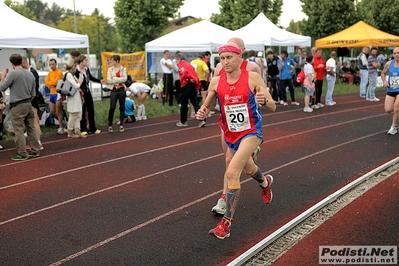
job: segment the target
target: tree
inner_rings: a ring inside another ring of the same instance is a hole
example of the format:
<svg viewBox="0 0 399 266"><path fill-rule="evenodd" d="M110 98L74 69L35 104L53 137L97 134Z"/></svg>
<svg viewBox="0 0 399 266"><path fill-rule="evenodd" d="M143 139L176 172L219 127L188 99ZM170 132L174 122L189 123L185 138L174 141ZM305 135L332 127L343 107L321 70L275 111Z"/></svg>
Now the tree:
<svg viewBox="0 0 399 266"><path fill-rule="evenodd" d="M300 24L301 22L299 21L295 22L292 18L289 23L289 25L286 29L287 31L297 34L301 34L300 29L299 30Z"/></svg>
<svg viewBox="0 0 399 266"><path fill-rule="evenodd" d="M114 7L116 28L121 37L121 48L123 52L144 51L145 43L150 41L160 36L160 35L169 24L168 18L173 18L179 8L185 0L117 0Z"/></svg>
<svg viewBox="0 0 399 266"><path fill-rule="evenodd" d="M23 5L18 3L19 2L9 0L5 0L5 2L4 3L12 9L21 15L27 18L32 20L36 20L36 17L34 13L27 7Z"/></svg>
<svg viewBox="0 0 399 266"><path fill-rule="evenodd" d="M57 24L60 19L63 18L63 14L65 13L65 9L60 7L60 6L55 3L53 3L51 7L47 9L46 10L44 15L45 18L50 20L55 24Z"/></svg>
<svg viewBox="0 0 399 266"><path fill-rule="evenodd" d="M252 21L259 13L263 12L269 20L275 24L277 24L278 20L282 13L282 8L283 0L219 0L220 10L220 14L212 14L211 19L212 22L232 30L236 30L246 25Z"/></svg>
<svg viewBox="0 0 399 266"><path fill-rule="evenodd" d="M115 29L110 25L108 21L110 19L104 17L103 15L94 15L92 16L77 16L76 21L78 34L83 34L88 35L89 39L90 49L90 53L100 55L99 47L101 46L101 49L107 51L115 51L117 48L117 44L113 40L115 36ZM74 32L74 16L68 16L63 20L59 21L57 27L58 28L65 31ZM100 30L100 40L101 44L99 46L99 42L98 33Z"/></svg>
<svg viewBox="0 0 399 266"><path fill-rule="evenodd" d="M365 22L381 30L395 35L399 35L399 18L397 15L399 12L399 0L382 0L378 1L368 0L363 0L356 5L358 10L359 16Z"/></svg>
<svg viewBox="0 0 399 266"><path fill-rule="evenodd" d="M24 3L24 5L28 7L35 15L38 19L39 18L41 14L45 14L48 8L48 4L46 3L44 3L40 0L25 0Z"/></svg>
<svg viewBox="0 0 399 266"><path fill-rule="evenodd" d="M308 16L308 20L300 25L300 29L304 35L310 36L314 40L327 36L340 31L357 22L357 13L355 9L355 4L353 0L320 0L316 1L312 0L300 0L302 3L302 12Z"/></svg>

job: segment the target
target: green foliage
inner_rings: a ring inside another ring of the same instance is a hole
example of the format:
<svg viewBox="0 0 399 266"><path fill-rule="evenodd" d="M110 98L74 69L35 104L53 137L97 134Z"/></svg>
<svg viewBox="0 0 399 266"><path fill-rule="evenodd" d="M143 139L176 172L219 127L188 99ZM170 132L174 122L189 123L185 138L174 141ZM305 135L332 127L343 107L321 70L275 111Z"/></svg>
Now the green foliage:
<svg viewBox="0 0 399 266"><path fill-rule="evenodd" d="M93 53L99 55L99 45L98 34L100 31L101 49L107 51L112 51L116 50L117 44L113 40L116 33L114 27L108 23L109 18L104 18L104 15L93 15L91 16L77 16L76 21L78 34L83 34L88 35L89 39L90 47L90 53ZM74 16L66 16L63 20L59 21L56 27L60 29L65 31L74 32Z"/></svg>
<svg viewBox="0 0 399 266"><path fill-rule="evenodd" d="M46 3L44 3L40 0L25 0L24 3L24 5L30 9L35 15L38 19L40 17L40 13L44 15L48 8L48 4Z"/></svg>
<svg viewBox="0 0 399 266"><path fill-rule="evenodd" d="M5 0L4 3L12 9L21 15L27 18L32 20L36 20L36 17L34 13L27 7L15 1L7 0Z"/></svg>
<svg viewBox="0 0 399 266"><path fill-rule="evenodd" d="M370 0L362 0L357 6L359 15L363 21L381 30L395 35L399 35L399 18L397 14L399 13L399 0L382 0L378 1Z"/></svg>
<svg viewBox="0 0 399 266"><path fill-rule="evenodd" d="M116 28L121 37L121 52L131 52L144 50L145 43L150 41L159 37L164 30L169 25L168 18L172 18L185 0L117 0L114 7Z"/></svg>
<svg viewBox="0 0 399 266"><path fill-rule="evenodd" d="M300 29L303 34L312 37L312 40L318 39L338 32L352 25L358 21L358 15L355 8L355 4L353 0L320 0L316 1L312 0L300 0L302 4L302 12L308 16L307 21L300 25Z"/></svg>
<svg viewBox="0 0 399 266"><path fill-rule="evenodd" d="M50 20L55 24L57 25L61 17L62 19L64 12L65 14L65 9L60 7L60 6L55 3L53 3L53 5L49 8L46 10L45 14L45 18Z"/></svg>
<svg viewBox="0 0 399 266"><path fill-rule="evenodd" d="M219 0L220 14L212 14L211 19L212 22L219 25L232 30L236 30L246 25L252 21L259 13L263 12L274 24L278 24L278 20L282 13L282 8L283 0Z"/></svg>

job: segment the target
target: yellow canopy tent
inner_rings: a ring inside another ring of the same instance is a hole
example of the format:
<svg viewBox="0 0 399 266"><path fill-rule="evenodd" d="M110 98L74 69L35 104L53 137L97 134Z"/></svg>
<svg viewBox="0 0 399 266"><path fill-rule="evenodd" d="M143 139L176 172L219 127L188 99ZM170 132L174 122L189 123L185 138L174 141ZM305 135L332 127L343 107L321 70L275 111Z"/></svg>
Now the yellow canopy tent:
<svg viewBox="0 0 399 266"><path fill-rule="evenodd" d="M357 48L367 46L385 47L392 46L399 46L399 37L382 31L377 29L362 21L360 21L355 24L351 26L346 29L332 35L316 40L315 46L318 48L335 48L340 47Z"/></svg>

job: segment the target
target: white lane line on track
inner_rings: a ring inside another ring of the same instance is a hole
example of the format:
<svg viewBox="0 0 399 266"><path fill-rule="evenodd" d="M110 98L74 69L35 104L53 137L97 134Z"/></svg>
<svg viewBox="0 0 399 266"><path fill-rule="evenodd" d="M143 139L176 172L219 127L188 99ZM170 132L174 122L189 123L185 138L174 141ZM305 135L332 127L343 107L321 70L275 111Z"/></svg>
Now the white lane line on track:
<svg viewBox="0 0 399 266"><path fill-rule="evenodd" d="M205 137L197 140L188 141L186 142L159 148L138 153L124 156L95 163L88 165L83 166L72 169L59 172L52 174L29 180L1 187L0 186L0 190L2 190L38 181L64 174L67 174L76 171L112 162L121 160L122 159L126 159L145 154L176 147L181 146L192 143L197 142L203 141L214 138L220 138L220 135L214 135L216 136ZM385 115L386 114L380 114L373 116L365 117L348 121L343 122L331 125L310 129L306 131L302 131L298 133L294 133L289 135L285 135L281 137L272 139L266 140L262 145L269 142L281 140L286 138L290 138L296 136L313 132L315 131L343 125L374 118ZM115 143L123 142L126 140L120 140L122 141L112 142ZM289 123L296 121L294 120L290 120ZM287 123L285 122L279 122L275 124L282 123ZM64 153L70 153L70 151ZM59 155L63 153L58 153Z"/></svg>
<svg viewBox="0 0 399 266"><path fill-rule="evenodd" d="M14 221L46 211L69 203L95 195L100 193L120 187L131 184L150 177L171 171L185 167L193 164L200 163L204 161L212 159L224 155L222 154L223 153L208 157L207 158L198 160L171 168L144 176L128 181L112 186L83 195L66 201L61 202L57 204L46 207L29 213L4 221L0 222L0 226Z"/></svg>
<svg viewBox="0 0 399 266"><path fill-rule="evenodd" d="M97 243L67 257L49 265L51 266L60 265L84 254L100 247L117 239L135 231L141 228L149 225L186 208L209 198L222 192L222 189L213 193L184 205L181 206L161 215L154 218L131 228L113 236ZM382 131L375 133L371 134L343 143L330 147L326 149L298 159L277 167L268 171L269 172L277 170L298 162L309 158L318 154L346 145L347 145L382 133L386 131ZM246 183L253 178L249 178L240 183Z"/></svg>
<svg viewBox="0 0 399 266"><path fill-rule="evenodd" d="M72 150L47 155L36 158L33 160L40 160L48 158L81 151L85 151L98 148L121 143L128 142L141 139L150 138L166 134L173 134L179 132L190 130L197 129L196 127L192 127L188 128L181 128L174 130L147 135L128 138L122 140L104 143ZM362 107L337 111L333 113L328 113L310 116L295 118L297 119L285 120L273 123L263 125L262 127L268 127L291 123L305 120L318 118L331 115L366 109L376 107L374 106L367 107ZM28 160L26 161L13 162L9 163L0 165L0 168L14 165L18 164L32 162ZM383 113L375 116L369 116L364 118L373 118L377 116L387 115ZM262 116L267 116L276 114L283 114L291 111L280 113L273 113ZM62 141L68 141L68 139L59 140L47 143L61 142ZM218 123L213 123L207 124L207 126L218 125ZM151 124L159 126L160 124L164 124L164 122L157 124ZM220 134L215 136L220 137ZM356 121L355 119L350 122ZM291 110L294 111L299 111L297 110ZM200 139L196 141L201 141Z"/></svg>

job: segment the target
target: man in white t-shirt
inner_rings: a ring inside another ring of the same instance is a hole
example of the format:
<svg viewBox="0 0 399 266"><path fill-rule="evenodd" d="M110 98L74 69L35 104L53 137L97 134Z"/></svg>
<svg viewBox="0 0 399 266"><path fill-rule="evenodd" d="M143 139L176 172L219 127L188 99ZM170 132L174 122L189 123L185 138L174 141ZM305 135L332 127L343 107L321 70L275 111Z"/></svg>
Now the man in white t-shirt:
<svg viewBox="0 0 399 266"><path fill-rule="evenodd" d="M327 78L328 88L327 90L325 102L327 106L333 106L337 103L333 101L332 96L333 93L336 80L336 52L332 51L330 55L330 59L328 59L326 63L327 73Z"/></svg>
<svg viewBox="0 0 399 266"><path fill-rule="evenodd" d="M169 106L173 106L173 65L171 59L169 58L170 54L169 50L165 50L164 53L164 57L160 60L160 64L163 72L163 82L164 86L163 91L163 103L164 103L169 100Z"/></svg>

